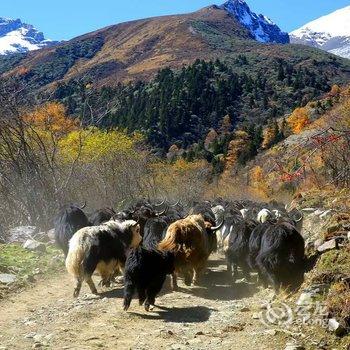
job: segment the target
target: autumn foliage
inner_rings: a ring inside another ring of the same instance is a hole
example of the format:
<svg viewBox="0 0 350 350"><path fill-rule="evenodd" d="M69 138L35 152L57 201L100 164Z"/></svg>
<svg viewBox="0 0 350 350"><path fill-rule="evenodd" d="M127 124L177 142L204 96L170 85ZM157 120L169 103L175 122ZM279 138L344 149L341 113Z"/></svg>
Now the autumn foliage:
<svg viewBox="0 0 350 350"><path fill-rule="evenodd" d="M303 131L306 126L310 124L310 118L308 110L306 108L300 107L302 108L296 108L288 119L288 123L293 133L298 134L302 131Z"/></svg>

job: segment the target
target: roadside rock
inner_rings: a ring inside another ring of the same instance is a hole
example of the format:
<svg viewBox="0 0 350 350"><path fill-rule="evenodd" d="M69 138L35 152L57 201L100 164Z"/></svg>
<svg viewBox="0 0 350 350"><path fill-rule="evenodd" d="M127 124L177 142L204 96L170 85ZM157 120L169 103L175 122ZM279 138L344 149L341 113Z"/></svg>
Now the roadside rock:
<svg viewBox="0 0 350 350"><path fill-rule="evenodd" d="M322 253L330 250L337 249L338 249L338 243L336 239L333 239L324 243L320 246L317 249L318 252Z"/></svg>
<svg viewBox="0 0 350 350"><path fill-rule="evenodd" d="M314 241L314 248L317 249L324 244L324 240L322 239L316 239L318 240Z"/></svg>
<svg viewBox="0 0 350 350"><path fill-rule="evenodd" d="M31 251L44 253L45 251L46 253L46 248L45 244L29 239L23 244L23 248L24 248Z"/></svg>
<svg viewBox="0 0 350 350"><path fill-rule="evenodd" d="M296 303L299 306L305 305L309 305L313 303L313 298L314 294L310 292L303 292L300 296Z"/></svg>
<svg viewBox="0 0 350 350"><path fill-rule="evenodd" d="M48 239L49 237L50 242L55 242L55 232L54 234L55 230L53 229L52 229L47 232Z"/></svg>
<svg viewBox="0 0 350 350"><path fill-rule="evenodd" d="M287 343L285 350L305 350L305 347L297 344L291 343Z"/></svg>
<svg viewBox="0 0 350 350"><path fill-rule="evenodd" d="M22 243L26 241L27 239L31 239L36 231L37 229L36 227L32 226L18 226L20 227L16 227L9 230L9 237L8 239L9 243L16 243L14 242Z"/></svg>
<svg viewBox="0 0 350 350"><path fill-rule="evenodd" d="M332 216L333 211L334 210L331 209L327 210L320 215L319 217L324 220L326 220L330 217Z"/></svg>
<svg viewBox="0 0 350 350"><path fill-rule="evenodd" d="M338 336L342 336L346 334L346 330L336 319L332 318L328 320L328 329L336 335Z"/></svg>
<svg viewBox="0 0 350 350"><path fill-rule="evenodd" d="M0 284L11 284L15 282L16 282L17 278L16 275L12 274L0 274Z"/></svg>

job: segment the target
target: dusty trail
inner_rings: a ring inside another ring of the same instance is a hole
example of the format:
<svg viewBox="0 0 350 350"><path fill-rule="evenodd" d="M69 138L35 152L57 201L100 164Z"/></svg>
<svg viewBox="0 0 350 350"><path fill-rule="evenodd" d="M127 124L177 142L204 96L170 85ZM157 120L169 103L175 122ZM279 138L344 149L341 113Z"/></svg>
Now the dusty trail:
<svg viewBox="0 0 350 350"><path fill-rule="evenodd" d="M261 350L284 349L285 339L283 333L274 335L255 316L264 300L269 296L269 291L258 291L254 284L240 283L233 287L229 285L222 257L217 255L210 261L208 271L204 279L206 286L187 288L180 284L180 291L170 293L168 280L161 295L157 300L158 307L151 313L146 313L134 299L128 313L122 311L122 286L102 292L99 297L89 295L87 285L83 286L81 297L75 301L72 296L73 285L69 275L63 273L50 279L38 282L34 287L0 302L0 350L25 349L39 348L46 349L190 349L234 349Z"/></svg>

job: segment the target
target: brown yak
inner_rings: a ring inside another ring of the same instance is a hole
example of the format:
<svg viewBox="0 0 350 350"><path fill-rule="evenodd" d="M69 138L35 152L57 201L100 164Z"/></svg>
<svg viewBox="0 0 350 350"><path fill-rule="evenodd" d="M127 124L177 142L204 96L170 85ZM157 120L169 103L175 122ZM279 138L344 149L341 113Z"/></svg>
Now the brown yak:
<svg viewBox="0 0 350 350"><path fill-rule="evenodd" d="M210 245L208 239L210 234L217 230L222 224L216 227L214 227L203 219L202 215L191 215L183 219L177 221L170 225L163 240L159 243L158 248L163 251L170 251L174 253L175 257L175 271L173 275L173 289L177 289L177 275L183 274L185 285L198 284L201 272L205 269L208 258L211 252Z"/></svg>

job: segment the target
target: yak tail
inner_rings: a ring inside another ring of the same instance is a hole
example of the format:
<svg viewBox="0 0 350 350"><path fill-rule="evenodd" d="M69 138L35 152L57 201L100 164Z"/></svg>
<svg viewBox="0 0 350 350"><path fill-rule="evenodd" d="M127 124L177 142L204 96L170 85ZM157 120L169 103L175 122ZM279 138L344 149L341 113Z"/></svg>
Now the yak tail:
<svg viewBox="0 0 350 350"><path fill-rule="evenodd" d="M69 274L75 277L81 277L83 274L83 264L86 254L85 250L82 244L79 244L78 240L74 240L74 236L71 241L70 241L68 254L66 258L66 263L65 261L66 268Z"/></svg>

